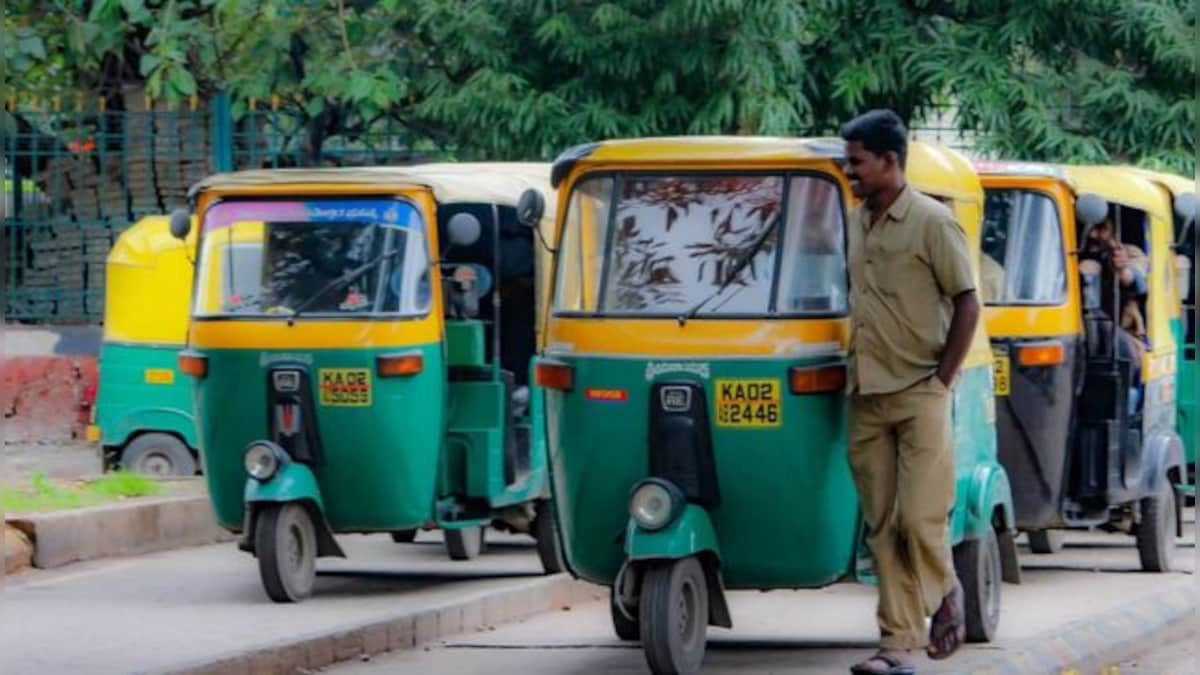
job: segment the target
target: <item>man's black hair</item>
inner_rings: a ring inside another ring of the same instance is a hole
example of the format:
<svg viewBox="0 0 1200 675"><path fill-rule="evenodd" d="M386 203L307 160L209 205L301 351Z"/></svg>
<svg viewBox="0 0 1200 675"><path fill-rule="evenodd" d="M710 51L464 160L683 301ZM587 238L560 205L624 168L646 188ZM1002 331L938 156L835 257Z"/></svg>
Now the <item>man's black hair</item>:
<svg viewBox="0 0 1200 675"><path fill-rule="evenodd" d="M856 141L861 143L866 150L881 157L889 151L897 153L901 168L905 168L907 151L907 131L902 121L896 113L889 109L874 109L860 115L845 123L840 130L841 137L846 141Z"/></svg>

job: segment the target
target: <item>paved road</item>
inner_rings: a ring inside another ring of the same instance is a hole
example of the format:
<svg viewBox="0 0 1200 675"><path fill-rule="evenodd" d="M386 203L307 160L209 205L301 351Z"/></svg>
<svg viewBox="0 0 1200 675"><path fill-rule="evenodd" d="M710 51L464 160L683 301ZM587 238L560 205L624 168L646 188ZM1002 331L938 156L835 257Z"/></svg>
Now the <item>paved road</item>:
<svg viewBox="0 0 1200 675"><path fill-rule="evenodd" d="M1197 639L1193 637L1166 645L1140 657L1123 662L1119 668L1119 675L1194 675L1200 671L1200 648L1197 644Z"/></svg>
<svg viewBox="0 0 1200 675"><path fill-rule="evenodd" d="M874 594L871 588L858 585L838 585L823 590L767 593L739 592L731 595L735 630L711 629L705 673L839 673L871 651L876 635L873 619ZM644 659L638 647L620 642L612 635L606 602L597 602L484 632L445 641L431 649L393 654L364 663L344 664L327 670L337 675L378 675L396 672L420 672L488 674L591 673L645 673ZM1025 579L1021 586L1005 585L1001 630L996 644L970 647L962 656L936 665L922 660L921 673L959 673L988 650L1003 649L1162 588L1163 576L1139 573L1138 559L1130 537L1087 533L1072 535L1064 552L1049 556L1024 555ZM1189 527L1177 563L1177 577L1195 570L1194 528ZM1149 675L1159 670L1142 670L1139 675ZM1185 672L1197 672L1193 661Z"/></svg>
<svg viewBox="0 0 1200 675"><path fill-rule="evenodd" d="M443 606L465 595L516 586L542 574L530 539L489 533L489 552L473 562L449 562L437 533L422 533L415 544L400 545L381 535L340 537L349 559L321 561L314 597L300 606L271 604L260 587L255 559L229 544L192 548L133 558L75 565L52 572L27 572L8 578L0 600L0 673L51 675L66 673L96 675L138 672L159 672L271 645L297 636L326 635L353 625L394 618L406 609L421 610Z"/></svg>

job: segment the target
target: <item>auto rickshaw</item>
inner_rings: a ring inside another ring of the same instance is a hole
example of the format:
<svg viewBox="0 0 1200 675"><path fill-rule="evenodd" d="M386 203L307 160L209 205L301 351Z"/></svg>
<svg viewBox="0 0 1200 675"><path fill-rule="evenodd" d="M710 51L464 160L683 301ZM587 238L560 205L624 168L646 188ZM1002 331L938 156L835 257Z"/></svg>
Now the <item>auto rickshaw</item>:
<svg viewBox="0 0 1200 675"><path fill-rule="evenodd" d="M194 475L198 469L191 382L177 371L177 354L186 345L193 266L188 254L195 241L181 242L171 235L168 215L146 217L121 233L106 260L106 288L103 339L99 356L99 379L92 421L87 433L89 441L100 443L104 470L117 466L136 473L151 475Z"/></svg>
<svg viewBox="0 0 1200 675"><path fill-rule="evenodd" d="M1184 450L1175 426L1176 343L1169 324L1173 302L1171 215L1155 184L1119 168L990 162L979 165L987 197L982 248L996 271L995 292L985 297L985 315L995 354L998 440L1001 460L1011 477L1018 527L1028 533L1032 551L1046 554L1059 549L1059 529L1089 527L1135 534L1143 570L1168 571L1180 520L1175 485L1180 478ZM1122 284L1104 259L1119 242L1126 246L1128 276Z"/></svg>
<svg viewBox="0 0 1200 675"><path fill-rule="evenodd" d="M344 556L334 534L389 532L397 542L412 541L418 528L441 528L450 557L457 560L479 555L488 526L535 535L545 571L559 570L546 464L539 389L528 384L535 340L538 275L549 254L516 219L517 199L529 188L546 189L548 164L449 164L351 169L249 171L209 177L190 191L200 229L189 349L180 355L180 367L195 377L197 425L212 503L221 526L242 535L238 546L256 555L265 592L276 602L299 601L313 591L316 556ZM186 230L187 218L180 214L178 236Z"/></svg>
<svg viewBox="0 0 1200 675"><path fill-rule="evenodd" d="M845 213L852 196L839 164L845 152L842 140L732 137L687 137L600 142L571 149L556 160L551 180L560 192L553 300L535 373L544 393L556 515L567 569L575 576L610 588L611 623L620 639L641 640L649 666L656 672L695 672L703 660L708 625L732 627L725 589L813 589L853 578L873 580L847 454L846 353L848 341ZM1000 581L1018 576L1009 485L994 451L991 353L981 327L954 395L958 500L950 516L956 566L967 595L969 639L990 640L999 619ZM950 203L973 241L977 241L983 191L967 160L943 148L912 142L909 147L909 183Z"/></svg>
<svg viewBox="0 0 1200 675"><path fill-rule="evenodd" d="M1195 488L1196 434L1200 432L1198 425L1197 396L1196 341L1196 265L1194 228L1197 217L1196 181L1178 175L1142 169L1130 168L1135 172L1158 185L1173 210L1173 234L1176 274L1174 282L1178 303L1173 303L1171 325L1179 350L1177 381L1177 427L1184 444L1187 480L1177 486L1181 492L1194 499Z"/></svg>

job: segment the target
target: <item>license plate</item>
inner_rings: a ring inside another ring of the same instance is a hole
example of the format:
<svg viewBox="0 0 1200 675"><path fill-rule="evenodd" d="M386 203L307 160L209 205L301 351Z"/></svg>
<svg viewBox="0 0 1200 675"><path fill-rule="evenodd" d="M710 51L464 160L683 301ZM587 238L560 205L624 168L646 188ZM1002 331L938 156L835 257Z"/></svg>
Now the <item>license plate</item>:
<svg viewBox="0 0 1200 675"><path fill-rule="evenodd" d="M781 425L781 385L779 379L717 379L714 383L716 394L716 410L717 426L726 427L776 427Z"/></svg>
<svg viewBox="0 0 1200 675"><path fill-rule="evenodd" d="M322 406L369 406L372 402L372 387L370 369L319 369L320 391L319 401Z"/></svg>
<svg viewBox="0 0 1200 675"><path fill-rule="evenodd" d="M994 381L994 391L997 396L1006 396L1010 394L1011 380L1011 369L1009 356L1007 351L996 349L993 353Z"/></svg>

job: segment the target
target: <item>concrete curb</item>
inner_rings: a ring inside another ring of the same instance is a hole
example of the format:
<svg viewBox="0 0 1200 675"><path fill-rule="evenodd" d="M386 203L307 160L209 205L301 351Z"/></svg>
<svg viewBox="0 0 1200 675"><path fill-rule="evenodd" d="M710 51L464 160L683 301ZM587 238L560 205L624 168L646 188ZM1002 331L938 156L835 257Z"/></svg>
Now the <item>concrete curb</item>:
<svg viewBox="0 0 1200 675"><path fill-rule="evenodd" d="M50 569L76 562L108 557L126 556L182 547L203 545L233 540L235 536L218 527L206 496L186 496L180 497L141 499L69 511L7 515L7 524L23 532L33 543L32 566L42 569Z"/></svg>
<svg viewBox="0 0 1200 675"><path fill-rule="evenodd" d="M174 675L289 675L307 672L341 662L357 660L386 652L415 648L427 643L462 633L479 631L500 624L606 597L607 593L600 587L559 574L535 579L510 588L468 594L447 605L402 613L391 619L356 625L295 638L232 655L220 656L168 672Z"/></svg>
<svg viewBox="0 0 1200 675"><path fill-rule="evenodd" d="M1197 612L1200 596L1195 578L1190 575L1185 578L1172 580L1156 593L1131 599L1129 603L1106 615L1073 622L1046 636L1017 645L1003 653L979 659L957 672L968 672L975 675L1024 674L1043 673L1052 674L1112 672L1106 669L1157 646L1200 630L1200 616Z"/></svg>

